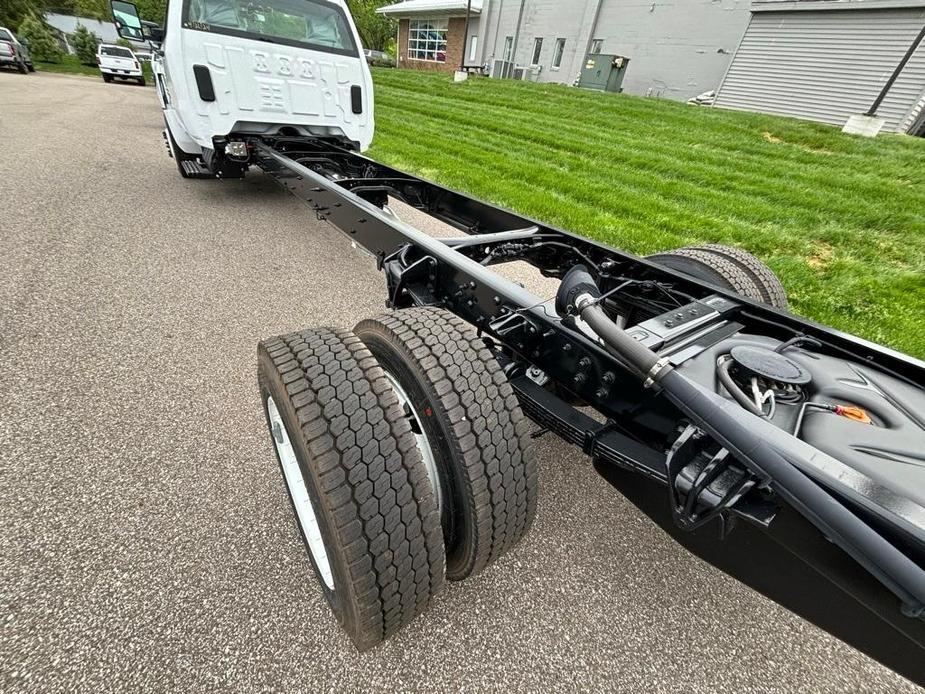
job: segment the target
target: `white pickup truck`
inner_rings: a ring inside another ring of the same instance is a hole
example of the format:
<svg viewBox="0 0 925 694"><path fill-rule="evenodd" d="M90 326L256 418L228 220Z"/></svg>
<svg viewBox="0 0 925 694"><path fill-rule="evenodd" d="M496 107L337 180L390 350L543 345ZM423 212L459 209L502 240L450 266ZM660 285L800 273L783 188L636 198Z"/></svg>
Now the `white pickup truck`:
<svg viewBox="0 0 925 694"><path fill-rule="evenodd" d="M131 50L122 46L107 44L99 44L96 58L103 80L108 83L117 78L121 80L135 80L141 85L146 85L140 62Z"/></svg>
<svg viewBox="0 0 925 694"><path fill-rule="evenodd" d="M31 55L28 48L28 42L19 40L12 31L4 27L0 27L0 66L6 66L14 68L23 74L35 71L33 64Z"/></svg>

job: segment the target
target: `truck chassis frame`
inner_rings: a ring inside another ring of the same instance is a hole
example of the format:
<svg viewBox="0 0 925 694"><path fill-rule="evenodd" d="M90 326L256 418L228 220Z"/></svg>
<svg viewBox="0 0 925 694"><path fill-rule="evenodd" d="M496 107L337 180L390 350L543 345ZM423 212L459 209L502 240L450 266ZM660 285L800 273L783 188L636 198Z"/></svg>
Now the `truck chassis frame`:
<svg viewBox="0 0 925 694"><path fill-rule="evenodd" d="M783 341L811 340L829 352L851 357L923 389L925 374L921 361L742 297L649 261L514 213L378 163L334 142L280 136L247 141L252 161L315 211L317 218L331 223L372 256L386 277L387 307L440 306L474 326L504 365L524 412L541 427L580 447L603 477L688 550L918 683L925 684L925 627L920 604L900 602L878 579L829 540L800 513L775 495L756 493L767 483L732 457L714 459L711 468L692 469L681 445L666 451L651 434L679 415L650 378L645 379L588 332L576 316L558 317L551 304L490 269L495 264L524 260L546 277L560 279L577 263L591 268L607 301L620 299L623 311L637 311L654 326L670 330L674 310L677 323L698 320L697 311L716 312L730 333L750 325ZM388 198L400 200L459 230L459 237L437 239L399 220L387 210ZM721 339L722 328L702 339ZM868 478L848 482L868 485Z"/></svg>

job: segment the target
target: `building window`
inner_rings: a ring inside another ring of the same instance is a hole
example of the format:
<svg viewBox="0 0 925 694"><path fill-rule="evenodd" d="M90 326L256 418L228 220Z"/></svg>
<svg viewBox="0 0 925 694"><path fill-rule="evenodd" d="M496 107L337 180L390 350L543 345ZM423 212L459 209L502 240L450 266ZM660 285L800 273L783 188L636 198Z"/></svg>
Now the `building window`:
<svg viewBox="0 0 925 694"><path fill-rule="evenodd" d="M474 35L470 37L469 46L468 60L470 64L473 64L476 59L478 42L478 35Z"/></svg>
<svg viewBox="0 0 925 694"><path fill-rule="evenodd" d="M409 24L408 55L409 59L445 63L447 46L447 19L418 20L412 19Z"/></svg>
<svg viewBox="0 0 925 694"><path fill-rule="evenodd" d="M504 43L503 60L507 62L512 61L513 43L513 36L507 36Z"/></svg>
<svg viewBox="0 0 925 694"><path fill-rule="evenodd" d="M552 62L552 68L556 69L560 68L563 56L566 40L565 38L558 38L555 45Z"/></svg>
<svg viewBox="0 0 925 694"><path fill-rule="evenodd" d="M603 39L594 39L591 44L590 51L591 54L600 54L602 50L603 46Z"/></svg>
<svg viewBox="0 0 925 694"><path fill-rule="evenodd" d="M540 37L538 37L534 39L534 42L531 65L539 65L540 59L542 49L543 39Z"/></svg>

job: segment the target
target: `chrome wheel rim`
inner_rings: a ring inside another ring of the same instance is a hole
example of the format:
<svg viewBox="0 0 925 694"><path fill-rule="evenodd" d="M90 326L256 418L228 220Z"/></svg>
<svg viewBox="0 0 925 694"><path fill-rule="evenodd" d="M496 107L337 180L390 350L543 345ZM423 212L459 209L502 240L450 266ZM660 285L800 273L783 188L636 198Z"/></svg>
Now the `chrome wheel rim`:
<svg viewBox="0 0 925 694"><path fill-rule="evenodd" d="M442 512L442 494L438 469L434 454L422 425L422 421L409 396L395 377L386 370L385 375L398 399L399 403L410 423L417 447L421 454L429 481L434 494L438 512Z"/></svg>
<svg viewBox="0 0 925 694"><path fill-rule="evenodd" d="M267 409L271 432L287 485L300 526L319 574L329 590L335 589L331 567L314 508L286 427L272 397L267 398Z"/></svg>

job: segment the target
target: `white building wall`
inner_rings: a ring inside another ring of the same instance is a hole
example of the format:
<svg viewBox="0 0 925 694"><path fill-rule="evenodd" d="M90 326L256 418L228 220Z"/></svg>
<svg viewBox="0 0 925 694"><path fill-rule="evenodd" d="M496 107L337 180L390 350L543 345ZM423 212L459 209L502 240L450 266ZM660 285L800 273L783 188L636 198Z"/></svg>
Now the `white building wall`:
<svg viewBox="0 0 925 694"><path fill-rule="evenodd" d="M631 59L622 84L625 92L685 100L703 92L717 89L750 19L750 0L670 0L652 1L604 0L594 38L603 38L602 52L627 56Z"/></svg>
<svg viewBox="0 0 925 694"><path fill-rule="evenodd" d="M505 36L515 36L518 15L523 7L515 59L518 65L530 65L535 37L543 37L539 80L571 84L578 75L591 39L603 39L602 52L625 55L631 59L623 84L627 93L656 95L677 99L685 99L718 86L749 20L749 0L570 0L491 0L482 10L489 25L490 43L485 46L482 62L502 57ZM566 40L561 68L555 71L551 66L555 43L560 37Z"/></svg>
<svg viewBox="0 0 925 694"><path fill-rule="evenodd" d="M589 0L577 0L573 2L562 2L555 0L492 0L490 9L491 43L486 46L485 62L502 58L506 36L516 36L516 49L514 59L518 65L529 65L533 51L535 37L540 36L544 39L539 65L541 65L540 80L570 83L573 79L572 68L575 61L576 47L580 41L582 26L588 7L595 4ZM557 70L550 69L556 38L565 38L566 42L561 68ZM516 28L522 5L523 9L519 34Z"/></svg>

